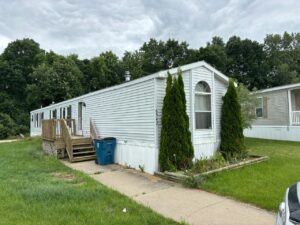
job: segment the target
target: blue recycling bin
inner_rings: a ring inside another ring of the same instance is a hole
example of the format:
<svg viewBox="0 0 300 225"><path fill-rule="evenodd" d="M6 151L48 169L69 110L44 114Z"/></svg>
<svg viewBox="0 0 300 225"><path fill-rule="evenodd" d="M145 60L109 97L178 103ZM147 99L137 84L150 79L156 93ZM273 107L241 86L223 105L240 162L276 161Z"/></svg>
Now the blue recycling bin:
<svg viewBox="0 0 300 225"><path fill-rule="evenodd" d="M95 139L94 142L96 150L96 163L102 165L106 165L115 163L114 162L114 155L116 144L116 138L110 137L106 137L108 138L99 139Z"/></svg>

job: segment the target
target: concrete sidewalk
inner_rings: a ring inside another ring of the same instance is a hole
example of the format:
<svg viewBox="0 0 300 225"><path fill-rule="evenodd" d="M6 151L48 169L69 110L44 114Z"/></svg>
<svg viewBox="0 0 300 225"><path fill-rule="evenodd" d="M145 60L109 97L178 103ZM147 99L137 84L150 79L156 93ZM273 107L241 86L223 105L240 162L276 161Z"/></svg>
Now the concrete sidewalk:
<svg viewBox="0 0 300 225"><path fill-rule="evenodd" d="M0 140L0 144L3 143L9 143L18 141L21 139L10 139L8 140Z"/></svg>
<svg viewBox="0 0 300 225"><path fill-rule="evenodd" d="M275 225L275 216L274 214L247 204L242 203L223 197L203 191L185 188L178 184L166 181L160 178L131 169L127 169L118 165L102 166L98 166L93 161L81 162L72 164L63 160L64 164L72 168L83 172L105 185L130 197L145 206L149 207L160 214L180 222L184 221L190 224L199 225Z"/></svg>

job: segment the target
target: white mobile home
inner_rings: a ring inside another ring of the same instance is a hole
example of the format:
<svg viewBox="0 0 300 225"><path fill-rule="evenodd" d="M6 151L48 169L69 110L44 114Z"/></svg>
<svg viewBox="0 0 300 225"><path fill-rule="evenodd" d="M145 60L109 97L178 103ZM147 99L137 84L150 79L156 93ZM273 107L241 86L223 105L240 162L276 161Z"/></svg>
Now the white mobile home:
<svg viewBox="0 0 300 225"><path fill-rule="evenodd" d="M158 159L161 124L161 116L163 101L165 95L166 79L168 71L176 77L179 68L174 68L169 70L159 72L145 77L94 92L59 103L35 110L31 112L31 135L41 135L41 120L52 118L70 118L75 119L77 132L85 136L90 136L90 120L92 120L97 130L101 137L117 137L117 144L115 158L115 162L123 165L127 165L136 168L142 165L149 174L159 170ZM202 60L201 62L185 65L181 67L185 87L185 91L187 103L187 113L190 119L190 127L196 158L207 156L211 156L218 148L220 141L220 124L222 97L226 92L228 84L228 78L220 72Z"/></svg>
<svg viewBox="0 0 300 225"><path fill-rule="evenodd" d="M244 132L245 136L250 137L269 139L283 140L296 141L300 141L300 83L276 87L258 91L256 94L260 103L256 109L256 115L257 117L253 124L251 129L246 129Z"/></svg>

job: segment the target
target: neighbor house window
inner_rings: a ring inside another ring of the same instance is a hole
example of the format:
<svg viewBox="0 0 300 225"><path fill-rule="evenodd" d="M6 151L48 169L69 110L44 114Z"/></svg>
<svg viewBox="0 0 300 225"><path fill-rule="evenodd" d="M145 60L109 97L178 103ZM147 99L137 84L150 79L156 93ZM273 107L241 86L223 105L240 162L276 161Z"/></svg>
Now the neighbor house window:
<svg viewBox="0 0 300 225"><path fill-rule="evenodd" d="M195 92L195 128L198 129L212 129L212 123L211 104L211 90L209 86L206 82L202 81L196 85Z"/></svg>
<svg viewBox="0 0 300 225"><path fill-rule="evenodd" d="M256 117L258 118L262 118L263 116L263 99L264 98L260 97L258 99L258 104L256 108Z"/></svg>

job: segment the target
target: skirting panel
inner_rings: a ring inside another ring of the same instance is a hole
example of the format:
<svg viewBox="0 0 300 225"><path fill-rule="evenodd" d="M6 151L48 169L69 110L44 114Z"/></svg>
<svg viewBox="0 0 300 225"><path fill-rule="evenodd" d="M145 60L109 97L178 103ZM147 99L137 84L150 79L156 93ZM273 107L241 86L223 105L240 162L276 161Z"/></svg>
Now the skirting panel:
<svg viewBox="0 0 300 225"><path fill-rule="evenodd" d="M208 158L214 155L214 153L218 150L220 142L218 141L216 142L209 143L195 144L194 147L195 159L199 159Z"/></svg>
<svg viewBox="0 0 300 225"><path fill-rule="evenodd" d="M158 151L156 147L148 144L146 144L135 142L129 142L119 141L117 144L116 148L115 157L115 162L122 165L127 166L134 168L138 170L142 167L143 167L145 172L152 174L154 174L154 172L158 170Z"/></svg>
<svg viewBox="0 0 300 225"><path fill-rule="evenodd" d="M244 134L246 137L259 138L265 139L280 140L296 141L300 141L300 126L254 126L250 129L246 129L244 130Z"/></svg>

